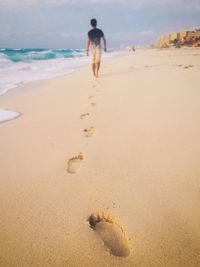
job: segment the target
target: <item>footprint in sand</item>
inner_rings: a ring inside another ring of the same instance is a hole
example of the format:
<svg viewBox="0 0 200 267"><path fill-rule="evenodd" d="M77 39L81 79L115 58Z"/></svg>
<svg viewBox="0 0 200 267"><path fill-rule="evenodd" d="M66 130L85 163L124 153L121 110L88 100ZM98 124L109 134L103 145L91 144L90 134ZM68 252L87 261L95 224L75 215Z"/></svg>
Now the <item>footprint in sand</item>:
<svg viewBox="0 0 200 267"><path fill-rule="evenodd" d="M192 67L194 67L194 65L187 65L183 67L186 69Z"/></svg>
<svg viewBox="0 0 200 267"><path fill-rule="evenodd" d="M110 253L116 256L123 257L127 257L130 253L130 245L126 237L123 229L111 216L107 215L106 216L103 212L101 213L92 213L88 220L91 228L94 230L103 241L106 247L109 249Z"/></svg>
<svg viewBox="0 0 200 267"><path fill-rule="evenodd" d="M88 97L88 99L93 99L95 97L91 95L91 96Z"/></svg>
<svg viewBox="0 0 200 267"><path fill-rule="evenodd" d="M72 158L68 160L68 164L67 171L70 173L75 173L80 169L81 165L81 163L84 158L82 153L81 152L78 156L72 157Z"/></svg>
<svg viewBox="0 0 200 267"><path fill-rule="evenodd" d="M90 137L94 134L95 130L96 129L92 126L88 128L83 129L85 130L84 131L86 137Z"/></svg>
<svg viewBox="0 0 200 267"><path fill-rule="evenodd" d="M96 103L94 102L90 103L91 105L91 106L95 107L93 106L96 106Z"/></svg>
<svg viewBox="0 0 200 267"><path fill-rule="evenodd" d="M178 67L182 67L186 69L192 67L194 67L194 65L187 65L183 66L182 64L175 65Z"/></svg>
<svg viewBox="0 0 200 267"><path fill-rule="evenodd" d="M84 113L80 115L80 119L85 119L86 117L90 116L90 113Z"/></svg>

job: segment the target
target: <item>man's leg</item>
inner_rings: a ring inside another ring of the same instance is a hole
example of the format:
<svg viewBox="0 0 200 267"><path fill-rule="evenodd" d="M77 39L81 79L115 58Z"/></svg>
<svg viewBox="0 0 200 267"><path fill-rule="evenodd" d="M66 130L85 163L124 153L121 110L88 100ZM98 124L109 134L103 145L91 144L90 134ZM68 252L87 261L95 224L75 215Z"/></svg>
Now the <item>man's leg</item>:
<svg viewBox="0 0 200 267"><path fill-rule="evenodd" d="M99 47L97 50L96 48L96 67L95 65L96 69L96 78L100 77L99 76L100 63L101 59L101 51Z"/></svg>
<svg viewBox="0 0 200 267"><path fill-rule="evenodd" d="M99 76L100 62L99 62L95 64L95 68L96 70L95 71L95 75L97 79Z"/></svg>
<svg viewBox="0 0 200 267"><path fill-rule="evenodd" d="M95 63L95 59L96 55L95 50L94 48L91 49L91 53L92 67L92 71L95 78L96 74L95 76L96 73L95 69L96 69Z"/></svg>
<svg viewBox="0 0 200 267"><path fill-rule="evenodd" d="M96 73L95 69L96 69L95 63L92 63L92 67L93 75L96 76L96 74L94 73Z"/></svg>

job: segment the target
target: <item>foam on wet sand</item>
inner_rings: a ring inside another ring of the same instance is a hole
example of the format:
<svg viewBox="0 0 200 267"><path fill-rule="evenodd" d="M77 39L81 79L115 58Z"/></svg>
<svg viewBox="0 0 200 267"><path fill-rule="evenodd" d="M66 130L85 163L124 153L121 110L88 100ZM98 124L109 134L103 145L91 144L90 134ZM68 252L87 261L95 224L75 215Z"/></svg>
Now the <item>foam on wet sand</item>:
<svg viewBox="0 0 200 267"><path fill-rule="evenodd" d="M12 111L5 109L1 109L0 107L0 123L5 122L9 120L15 119L16 118L20 116L20 113L18 112Z"/></svg>

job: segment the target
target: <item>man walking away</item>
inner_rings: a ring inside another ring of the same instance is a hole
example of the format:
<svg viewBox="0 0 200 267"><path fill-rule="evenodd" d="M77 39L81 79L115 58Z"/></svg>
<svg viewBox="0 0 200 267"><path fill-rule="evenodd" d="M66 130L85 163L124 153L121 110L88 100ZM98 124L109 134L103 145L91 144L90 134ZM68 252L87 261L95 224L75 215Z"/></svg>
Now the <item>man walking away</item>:
<svg viewBox="0 0 200 267"><path fill-rule="evenodd" d="M90 24L91 22L92 29L88 32L87 49L87 55L89 55L89 47L91 51L92 61L92 70L95 77L97 78L99 77L99 73L101 58L101 38L103 39L104 47L104 51L106 51L107 50L106 45L106 40L103 31L97 28L97 20L95 19L91 19Z"/></svg>

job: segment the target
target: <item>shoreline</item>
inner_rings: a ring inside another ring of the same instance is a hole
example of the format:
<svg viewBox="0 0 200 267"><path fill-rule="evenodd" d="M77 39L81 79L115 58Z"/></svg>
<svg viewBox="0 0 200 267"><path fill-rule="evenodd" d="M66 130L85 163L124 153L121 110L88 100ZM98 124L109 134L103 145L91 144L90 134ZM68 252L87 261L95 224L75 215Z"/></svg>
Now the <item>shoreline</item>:
<svg viewBox="0 0 200 267"><path fill-rule="evenodd" d="M14 65L19 63L30 64L29 67L37 63L44 64L48 64L48 62L51 67L54 60L56 65L57 64L56 60L66 60L65 63L66 64L65 69L68 65L68 68L64 70L62 74L60 71L58 75L58 73L51 74L51 76L49 77L42 78L38 76L38 79L34 79L35 77L30 80L26 80L18 82L13 87L2 91L5 93L1 93L0 96L2 96L8 92L12 90L28 84L30 83L39 82L45 81L53 78L57 78L69 75L75 71L87 66L90 65L90 57L82 55L83 56L76 58L78 57L70 58L72 57L66 58L60 58L41 60L36 60L31 62L23 61L24 60L17 62L13 63ZM113 50L113 51L108 52L103 56L103 60L107 60L113 57L122 56L128 51L118 51ZM63 62L61 61L58 65L62 66ZM25 77L28 73L24 72ZM25 69L26 72L26 70L27 66L23 68ZM18 72L17 68L16 70L16 74ZM74 64L78 62L78 65ZM29 75L31 74L30 70ZM74 68L71 67L74 66Z"/></svg>
<svg viewBox="0 0 200 267"><path fill-rule="evenodd" d="M5 93L1 95L0 96L0 105L1 103L1 99L3 103L5 98L6 101L7 100L18 95L25 93L30 90L30 91L35 90L42 87L48 86L48 84L58 79L66 77L80 71L85 68L88 68L88 65L84 66L82 66L78 69L73 71L73 72L56 77L52 77L47 79L34 81L27 82L23 84L9 90ZM20 113L20 115L18 117L12 119L17 119L18 118L23 114L19 112L21 111L12 111ZM3 123L7 123L5 122L9 121L13 118L0 122L0 124ZM9 109L9 107L3 108L2 106L1 109L5 110Z"/></svg>
<svg viewBox="0 0 200 267"><path fill-rule="evenodd" d="M57 76L33 81L28 81L18 85L8 90L7 91L0 95L0 99L8 95L8 96L11 95L12 97L12 93L18 92L20 90L32 90L42 86L45 86L45 83L51 82L51 80L58 79L73 74L73 73L81 70L90 66L90 62L86 63L88 64L81 65L77 68L65 74L61 74ZM105 57L103 57L103 62L112 59L112 58L124 56L127 52L125 50L122 54L122 52L118 54L110 56L109 55ZM6 120L1 119L1 113L0 116L0 123L4 123L7 121L9 121L16 118L16 117L6 119ZM9 108L1 108L1 109L6 111ZM14 111L12 112L16 112L18 111Z"/></svg>
<svg viewBox="0 0 200 267"><path fill-rule="evenodd" d="M35 89L42 86L43 84L45 87L45 83L47 83L52 80L57 79L71 75L75 72L81 71L83 69L90 67L90 62L86 65L80 66L80 67L66 74L62 74L62 75L44 79L41 80L31 81L26 82L13 88L8 90L8 91L1 95L0 94L0 99L6 97L11 94L17 90L31 90L35 88ZM116 58L121 57L132 55L133 55L139 51L150 51L148 50L157 51L164 51L162 52L176 51L178 52L179 50L194 51L192 50L200 51L200 47L182 47L179 49L173 47L167 48L160 48L154 47L156 48L141 48L137 49L133 54L133 52L125 51L121 54L118 54L112 57L107 58L103 58L103 65L104 63L104 62L112 60Z"/></svg>
<svg viewBox="0 0 200 267"><path fill-rule="evenodd" d="M0 99L0 104L19 111L24 115L15 120L0 124L0 161L2 165L0 172L0 237L0 257L2 266L89 266L100 267L105 266L128 267L132 266L155 267L169 266L180 267L197 266L199 262L200 236L199 226L200 222L199 207L199 177L200 173L199 160L200 108L199 103L200 95L198 86L200 81L199 75L200 65L199 61L200 51L193 49L192 51L176 50L145 50L104 61L101 67L100 79L95 82L89 65L71 74L36 84L30 89L14 90ZM112 235L119 239L119 248L112 244Z"/></svg>

